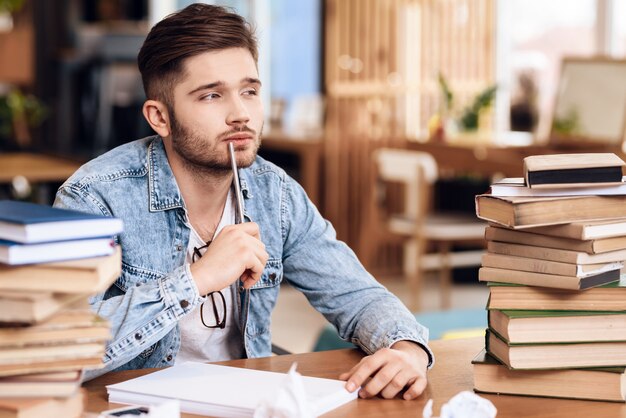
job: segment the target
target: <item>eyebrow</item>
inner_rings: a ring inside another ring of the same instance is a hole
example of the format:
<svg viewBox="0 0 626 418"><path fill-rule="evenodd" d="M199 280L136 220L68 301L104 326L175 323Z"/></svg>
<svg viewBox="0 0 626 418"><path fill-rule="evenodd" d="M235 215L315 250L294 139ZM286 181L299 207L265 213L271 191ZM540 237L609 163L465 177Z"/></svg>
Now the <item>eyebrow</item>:
<svg viewBox="0 0 626 418"><path fill-rule="evenodd" d="M225 86L226 83L222 81L215 82L202 85L189 92L188 94L191 95L200 91L205 90L212 89ZM250 77L246 77L241 80L241 84L256 84L260 86L262 84L260 80L256 78Z"/></svg>

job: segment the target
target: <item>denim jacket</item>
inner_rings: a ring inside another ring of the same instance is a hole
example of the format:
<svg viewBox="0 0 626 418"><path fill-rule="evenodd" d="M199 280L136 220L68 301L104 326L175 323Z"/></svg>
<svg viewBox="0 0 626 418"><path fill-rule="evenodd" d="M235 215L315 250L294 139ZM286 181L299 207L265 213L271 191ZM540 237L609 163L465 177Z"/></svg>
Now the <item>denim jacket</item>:
<svg viewBox="0 0 626 418"><path fill-rule="evenodd" d="M190 231L186 224L185 204L169 164L162 139L156 136L125 144L85 164L59 188L54 206L117 217L124 221L124 232L116 238L122 249L122 274L108 290L89 299L93 309L110 321L112 336L106 348L104 358L105 367L88 373L87 379L114 370L161 367L173 364L181 343L177 321L203 302L185 260ZM353 342L370 354L401 340L415 341L427 350L432 361L432 354L427 347L428 330L419 324L402 303L375 280L362 266L353 252L342 242L337 240L332 225L324 220L298 184L275 165L258 157L250 167L240 170L240 183L244 199L246 220L258 223L269 258L261 278L250 290L244 290L239 281L232 284L237 296L241 341L247 357L262 357L271 355L270 315L276 303L281 281L286 280L305 295L314 308L334 324L342 338Z"/></svg>

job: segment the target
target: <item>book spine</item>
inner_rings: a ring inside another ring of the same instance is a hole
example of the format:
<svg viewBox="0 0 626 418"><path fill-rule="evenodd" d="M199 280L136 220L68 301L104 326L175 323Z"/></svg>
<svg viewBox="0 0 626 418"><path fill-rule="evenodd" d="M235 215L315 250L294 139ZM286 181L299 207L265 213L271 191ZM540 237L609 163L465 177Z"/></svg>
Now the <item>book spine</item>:
<svg viewBox="0 0 626 418"><path fill-rule="evenodd" d="M539 259L576 264L581 264L586 261L577 253L570 251L539 247L528 245L502 243L494 241L489 241L487 246L488 251L494 253L522 257Z"/></svg>
<svg viewBox="0 0 626 418"><path fill-rule="evenodd" d="M529 228L526 232L530 232L544 235L583 241L592 239L586 235L586 225L583 223L568 223L570 224L557 225L533 228Z"/></svg>
<svg viewBox="0 0 626 418"><path fill-rule="evenodd" d="M565 249L573 251L582 251L593 254L594 248L592 241L585 241L541 235L528 232L509 230L503 228L491 227L487 227L485 233L485 238L488 240L514 243L544 247L561 249Z"/></svg>
<svg viewBox="0 0 626 418"><path fill-rule="evenodd" d="M579 276L579 265L573 264L547 261L545 260L519 257L513 256L505 256L488 253L482 256L482 267L490 267L504 269L516 270L556 275L571 276Z"/></svg>
<svg viewBox="0 0 626 418"><path fill-rule="evenodd" d="M576 277L562 276L529 272L501 269L486 267L479 268L479 281L484 282L490 281L517 284L523 284L527 285L576 290L580 289L580 280Z"/></svg>

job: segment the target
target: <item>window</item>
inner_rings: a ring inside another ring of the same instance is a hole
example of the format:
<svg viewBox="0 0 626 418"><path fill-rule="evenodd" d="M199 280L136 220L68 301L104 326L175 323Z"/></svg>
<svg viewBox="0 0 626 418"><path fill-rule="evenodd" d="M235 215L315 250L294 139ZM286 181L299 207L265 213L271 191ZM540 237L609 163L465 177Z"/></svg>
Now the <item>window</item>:
<svg viewBox="0 0 626 418"><path fill-rule="evenodd" d="M613 56L624 59L626 59L626 0L616 0L614 3L614 8L612 11L612 38L611 40Z"/></svg>
<svg viewBox="0 0 626 418"><path fill-rule="evenodd" d="M501 73L499 79L499 85L508 94L507 109L499 108L499 128L509 127L513 130L535 130L540 133L545 133L548 128L555 93L559 79L561 59L566 56L588 56L595 53L595 38L596 4L595 0L581 0L574 2L567 0L553 0L548 2L540 0L500 0L499 31L508 41L500 44L499 57ZM528 129L516 129L516 116L509 109L524 100L528 101L530 106L535 106L535 121L527 121ZM508 115L511 123L506 124Z"/></svg>

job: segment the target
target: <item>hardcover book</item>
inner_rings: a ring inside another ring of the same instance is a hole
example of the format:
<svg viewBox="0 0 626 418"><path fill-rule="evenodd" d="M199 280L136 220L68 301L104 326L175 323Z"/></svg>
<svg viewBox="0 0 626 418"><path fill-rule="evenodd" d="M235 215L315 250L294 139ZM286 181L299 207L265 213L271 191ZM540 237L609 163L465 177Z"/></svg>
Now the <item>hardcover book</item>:
<svg viewBox="0 0 626 418"><path fill-rule="evenodd" d="M29 291L16 291L4 290L0 292L0 323L7 323L30 324L43 321L66 306L71 305L82 299L87 299L89 295L87 294L60 293Z"/></svg>
<svg viewBox="0 0 626 418"><path fill-rule="evenodd" d="M508 243L493 241L489 241L487 244L488 251L492 253L502 254L512 256L523 257L575 264L597 264L619 262L626 260L626 250L624 249L595 254L589 254L586 252L534 246Z"/></svg>
<svg viewBox="0 0 626 418"><path fill-rule="evenodd" d="M52 372L60 372L81 369L98 369L103 367L102 354L98 354L90 357L72 358L63 360L45 361L40 361L32 363L21 363L0 365L0 376L13 376L37 373Z"/></svg>
<svg viewBox="0 0 626 418"><path fill-rule="evenodd" d="M488 226L485 230L485 239L489 241L495 241L522 244L532 246L553 248L577 251L583 251L590 254L594 254L626 249L626 236L622 236L599 239L582 240L544 235L532 232L529 230L517 230Z"/></svg>
<svg viewBox="0 0 626 418"><path fill-rule="evenodd" d="M547 226L534 228L525 229L525 231L530 232L558 237L568 238L582 240L601 239L605 238L620 237L626 236L626 218L606 221L595 221L575 222L567 224Z"/></svg>
<svg viewBox="0 0 626 418"><path fill-rule="evenodd" d="M578 311L557 311L537 310L533 311L503 310L488 310L489 327L495 331L510 343L543 343L609 341L626 341L626 312Z"/></svg>
<svg viewBox="0 0 626 418"><path fill-rule="evenodd" d="M120 219L42 205L26 202L3 200L0 204L0 239L22 243L36 243L98 237L111 237L122 232L123 225Z"/></svg>
<svg viewBox="0 0 626 418"><path fill-rule="evenodd" d="M584 291L548 288L492 282L488 283L490 294L487 309L515 310L543 310L576 311L626 311L626 281L617 281L612 283L588 289Z"/></svg>
<svg viewBox="0 0 626 418"><path fill-rule="evenodd" d="M519 284L552 288L579 290L587 289L620 280L620 271L619 269L585 277L569 276L557 275L496 268L488 267L481 267L479 270L479 281L484 282L495 282Z"/></svg>
<svg viewBox="0 0 626 418"><path fill-rule="evenodd" d="M4 348L16 347L47 346L78 343L78 344L99 342L104 344L111 336L108 322L89 310L65 310L56 314L44 322L27 327L21 326L12 327L8 326L0 327L0 350Z"/></svg>
<svg viewBox="0 0 626 418"><path fill-rule="evenodd" d="M515 270L557 275L581 277L586 277L614 270L620 269L624 266L622 262L615 262L595 264L580 264L564 263L540 259L512 256L493 253L485 253L482 257L482 266L495 268Z"/></svg>
<svg viewBox="0 0 626 418"><path fill-rule="evenodd" d="M613 367L626 365L626 341L565 343L535 344L514 344L507 341L502 337L497 335L493 330L488 330L486 337L486 348L487 352L511 369L553 369L599 367Z"/></svg>
<svg viewBox="0 0 626 418"><path fill-rule="evenodd" d="M626 367L554 370L511 370L491 356L483 349L472 361L474 381L474 390L478 392L502 394L589 400L622 402L626 400Z"/></svg>
<svg viewBox="0 0 626 418"><path fill-rule="evenodd" d="M490 185L490 194L494 196L544 197L567 196L604 195L626 195L626 177L622 177L622 180L620 184L604 186L572 187L536 188L527 187L525 180L521 177L516 177L512 178L504 178Z"/></svg>
<svg viewBox="0 0 626 418"><path fill-rule="evenodd" d="M556 197L499 197L488 194L482 194L475 197L476 213L479 218L499 224L513 229L550 225L563 224L580 221L617 219L626 217L626 195L612 196L578 196Z"/></svg>
<svg viewBox="0 0 626 418"><path fill-rule="evenodd" d="M523 167L526 184L531 188L563 186L584 187L591 185L608 185L621 183L622 177L622 169L625 164L618 156L612 153L580 153L578 154L561 154L529 156L523 159Z"/></svg>
<svg viewBox="0 0 626 418"><path fill-rule="evenodd" d="M17 347L0 347L0 365L34 364L40 362L47 362L95 357L104 355L104 342L96 343L70 343L61 345Z"/></svg>
<svg viewBox="0 0 626 418"><path fill-rule="evenodd" d="M113 254L106 256L37 266L15 267L0 267L0 290L51 292L66 293L96 293L105 289L121 274L121 250L119 246L112 249Z"/></svg>
<svg viewBox="0 0 626 418"><path fill-rule="evenodd" d="M0 398L7 398L12 397L16 398L37 397L67 397L76 393L81 384L81 376L82 374L80 370L73 370L75 371L42 373L4 377L0 377Z"/></svg>
<svg viewBox="0 0 626 418"><path fill-rule="evenodd" d="M0 262L9 265L19 265L60 261L102 256L111 255L114 251L114 241L110 238L94 238L77 240L29 244L22 244L12 241L0 240Z"/></svg>
<svg viewBox="0 0 626 418"><path fill-rule="evenodd" d="M43 397L21 398L8 398L4 399L0 398L0 418L32 418L51 417L78 418L82 416L86 395L82 390L78 390L74 395L63 398Z"/></svg>

